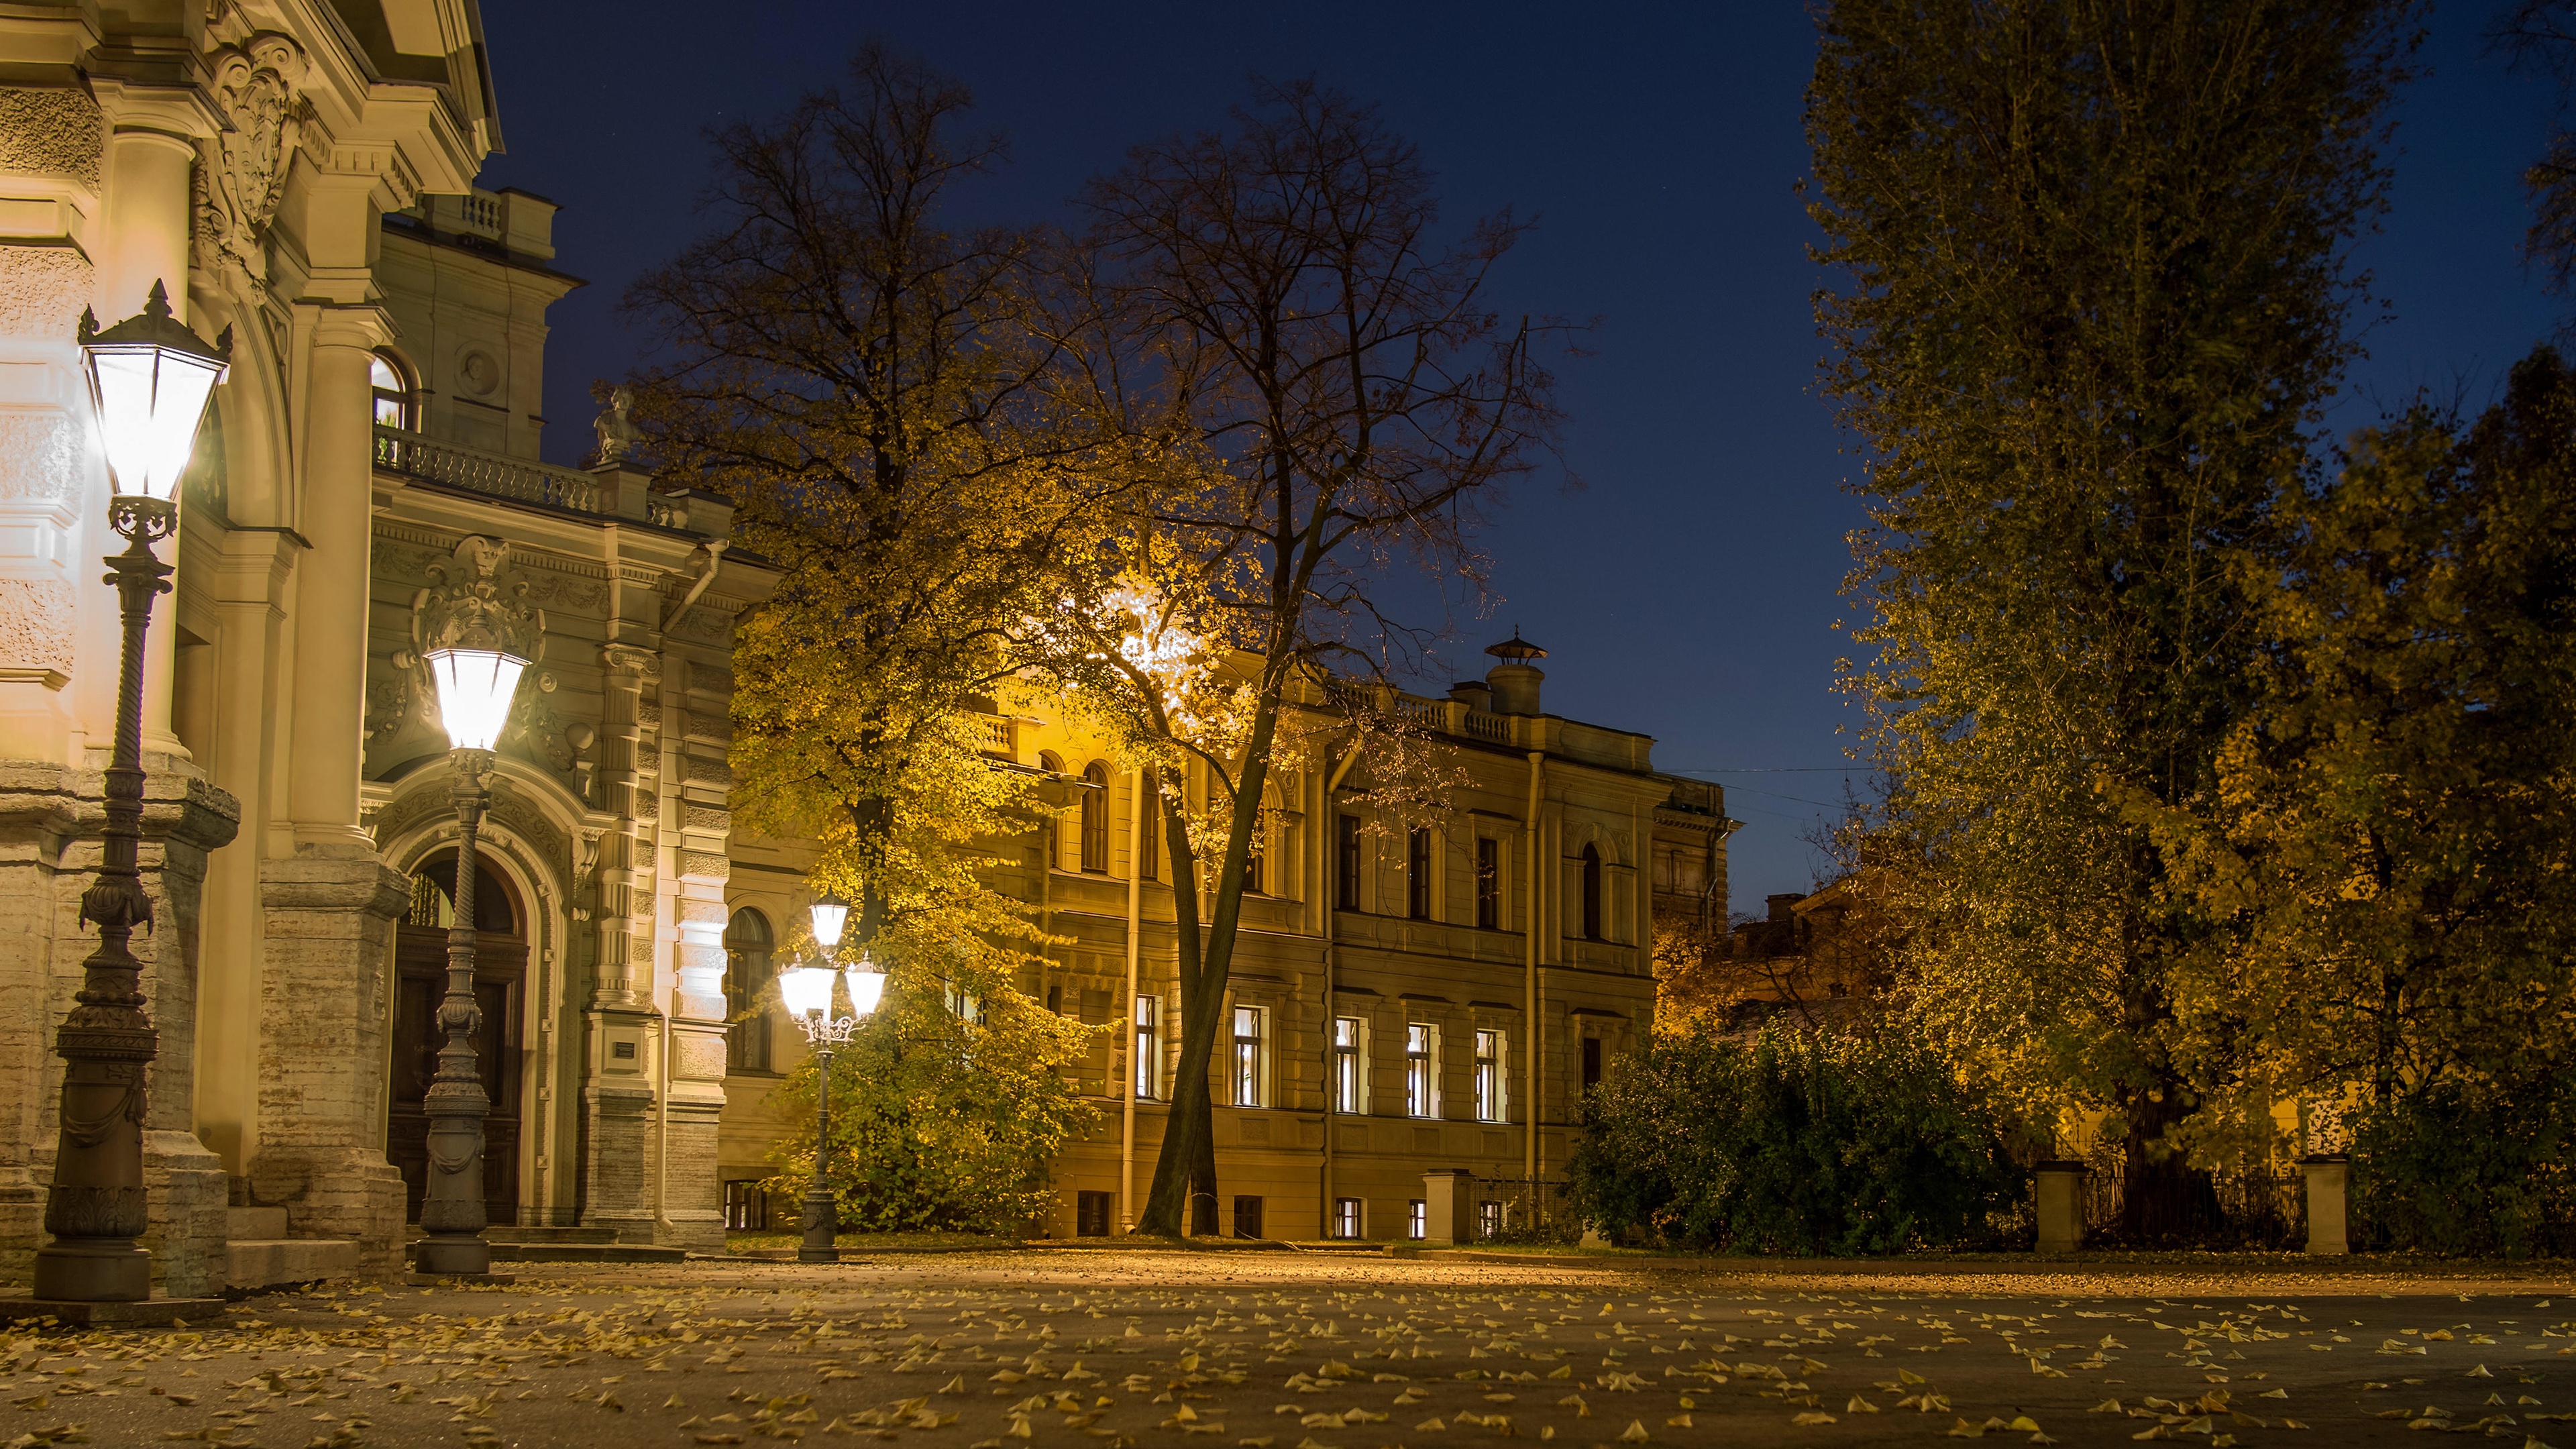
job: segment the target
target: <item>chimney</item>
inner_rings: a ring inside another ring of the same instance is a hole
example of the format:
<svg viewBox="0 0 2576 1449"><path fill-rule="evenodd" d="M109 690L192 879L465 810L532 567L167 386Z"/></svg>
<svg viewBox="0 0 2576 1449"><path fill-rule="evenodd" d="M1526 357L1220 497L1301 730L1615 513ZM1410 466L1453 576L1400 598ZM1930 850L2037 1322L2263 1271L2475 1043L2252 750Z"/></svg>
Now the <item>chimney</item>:
<svg viewBox="0 0 2576 1449"><path fill-rule="evenodd" d="M1498 713L1534 716L1541 713L1541 686L1545 676L1531 661L1546 657L1546 650L1520 638L1516 629L1512 639L1486 648L1485 652L1502 661L1488 671L1486 680L1493 694L1492 709Z"/></svg>
<svg viewBox="0 0 2576 1449"><path fill-rule="evenodd" d="M1792 920L1794 906L1805 898L1803 894L1795 893L1766 895L1769 921L1775 924Z"/></svg>
<svg viewBox="0 0 2576 1449"><path fill-rule="evenodd" d="M1456 681L1449 686L1448 693L1451 698L1463 702L1471 709L1489 712L1492 708L1491 689L1481 678Z"/></svg>

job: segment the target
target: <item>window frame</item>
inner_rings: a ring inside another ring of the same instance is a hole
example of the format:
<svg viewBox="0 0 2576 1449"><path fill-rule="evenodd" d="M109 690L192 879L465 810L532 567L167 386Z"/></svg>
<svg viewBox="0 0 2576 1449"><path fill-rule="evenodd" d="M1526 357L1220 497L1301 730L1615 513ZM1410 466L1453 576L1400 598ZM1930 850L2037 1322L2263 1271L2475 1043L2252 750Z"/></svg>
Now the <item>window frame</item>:
<svg viewBox="0 0 2576 1449"><path fill-rule="evenodd" d="M1440 1033L1436 1023L1410 1022L1406 1023L1406 1108L1408 1117L1437 1121L1441 1115L1439 1084Z"/></svg>
<svg viewBox="0 0 2576 1449"><path fill-rule="evenodd" d="M1475 925L1481 929L1502 929L1502 842L1494 836L1478 836L1475 869Z"/></svg>
<svg viewBox="0 0 2576 1449"><path fill-rule="evenodd" d="M1406 1238L1412 1241L1421 1241L1427 1239L1427 1199L1409 1199L1408 1205Z"/></svg>
<svg viewBox="0 0 2576 1449"><path fill-rule="evenodd" d="M419 432L418 422L419 386L413 373L397 356L382 350L370 351L371 425L391 427L408 432ZM381 364L399 384L395 390L389 390L378 384L374 375L374 364ZM390 403L399 421L387 423L382 413Z"/></svg>
<svg viewBox="0 0 2576 1449"><path fill-rule="evenodd" d="M1597 844L1586 843L1581 856L1581 920L1584 940L1603 941L1603 863Z"/></svg>
<svg viewBox="0 0 2576 1449"><path fill-rule="evenodd" d="M1231 1010L1229 1069L1232 1106L1258 1108L1267 1106L1266 1056L1268 1041L1267 1008L1237 1003Z"/></svg>
<svg viewBox="0 0 2576 1449"><path fill-rule="evenodd" d="M1431 828L1427 826L1416 826L1407 833L1407 914L1410 919L1427 920L1433 916L1434 859Z"/></svg>
<svg viewBox="0 0 2576 1449"><path fill-rule="evenodd" d="M1336 1198L1332 1237L1343 1240L1360 1240L1366 1237L1365 1212L1365 1198L1344 1196Z"/></svg>
<svg viewBox="0 0 2576 1449"><path fill-rule="evenodd" d="M771 977L777 934L763 911L747 906L731 911L722 940L726 963L723 987L727 1005L727 1074L775 1075L774 1042L769 1013L762 1009L762 995ZM756 924L758 941L744 931L746 920Z"/></svg>
<svg viewBox="0 0 2576 1449"><path fill-rule="evenodd" d="M1360 816L1348 813L1337 813L1335 851L1335 909L1357 912L1362 909L1361 899L1364 871Z"/></svg>
<svg viewBox="0 0 2576 1449"><path fill-rule="evenodd" d="M1335 1112L1347 1115L1364 1115L1368 1114L1367 1023L1363 1017L1335 1017L1334 1022L1333 1051Z"/></svg>
<svg viewBox="0 0 2576 1449"><path fill-rule="evenodd" d="M1505 1056L1507 1049L1506 1033L1500 1028L1479 1028L1474 1031L1475 1063L1475 1089L1477 1121L1497 1124L1507 1120L1508 1102L1506 1089Z"/></svg>
<svg viewBox="0 0 2576 1449"><path fill-rule="evenodd" d="M1106 874L1109 870L1110 847L1108 814L1109 806L1109 773L1104 761L1094 760L1085 766L1080 776L1085 786L1079 799L1079 869L1086 874Z"/></svg>
<svg viewBox="0 0 2576 1449"><path fill-rule="evenodd" d="M1160 1036L1161 998L1141 993L1133 998L1130 1016L1130 1061L1129 1089L1138 1101L1162 1101Z"/></svg>

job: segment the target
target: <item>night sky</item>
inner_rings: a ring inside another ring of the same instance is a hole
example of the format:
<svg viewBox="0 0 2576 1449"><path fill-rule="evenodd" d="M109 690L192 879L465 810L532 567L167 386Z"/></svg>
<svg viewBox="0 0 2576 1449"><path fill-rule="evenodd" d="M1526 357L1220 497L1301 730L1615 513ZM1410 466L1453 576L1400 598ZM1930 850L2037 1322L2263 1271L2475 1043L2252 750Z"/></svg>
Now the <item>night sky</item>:
<svg viewBox="0 0 2576 1449"><path fill-rule="evenodd" d="M1729 785L1735 910L1759 910L1765 893L1810 890L1823 863L1804 838L1842 793L1848 712L1833 691L1846 531L1857 521L1846 442L1814 387L1819 352L1808 297L1823 279L1805 251L1815 234L1793 189L1807 168L1800 109L1815 42L1796 0L1663 7L1397 3L860 5L757 0L718 20L704 8L541 0L484 0L507 153L491 158L482 185L522 187L559 201L558 266L591 282L554 307L547 396L549 460L571 464L590 446L591 380L625 374L640 346L614 310L627 281L699 232L708 124L779 111L801 90L832 84L861 36L878 33L973 86L981 121L1011 137L1012 164L964 196L965 220L1060 219L1076 185L1142 139L1218 124L1252 74L1313 78L1379 104L1439 173L1445 216L1457 222L1510 204L1542 222L1499 274L1500 309L1599 317L1588 357L1560 368L1577 492L1552 475L1522 485L1485 537L1501 597L1439 652L1461 674L1483 670L1482 646L1518 628L1546 647L1550 712L1654 734L1659 768L1709 773ZM2477 404L2559 314L2521 267L2519 169L2541 145L2552 97L2484 52L2494 1L2441 7L2422 58L2433 68L2399 109L2393 214L2358 255L2396 315L2376 330L2334 428L2349 429L2422 388Z"/></svg>

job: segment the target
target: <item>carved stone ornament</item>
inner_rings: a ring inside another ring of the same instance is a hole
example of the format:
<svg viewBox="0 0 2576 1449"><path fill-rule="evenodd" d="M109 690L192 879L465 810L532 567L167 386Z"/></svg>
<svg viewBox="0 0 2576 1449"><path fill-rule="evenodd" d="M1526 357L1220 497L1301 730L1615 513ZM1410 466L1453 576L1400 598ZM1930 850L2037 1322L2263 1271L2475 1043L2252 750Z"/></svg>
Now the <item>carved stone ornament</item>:
<svg viewBox="0 0 2576 1449"><path fill-rule="evenodd" d="M254 292L264 292L268 281L264 237L280 203L294 154L302 138L306 105L298 93L310 66L300 46L286 36L264 32L209 55L212 100L229 125L220 135L200 142L200 164L195 170L195 263L206 271L221 272L229 265L248 279Z"/></svg>
<svg viewBox="0 0 2576 1449"><path fill-rule="evenodd" d="M414 723L443 731L434 688L421 656L440 647L504 650L534 662L544 636L544 614L527 602L528 585L505 568L508 544L491 538L469 534L456 545L448 560L427 564L428 586L416 591L411 606L410 645L392 656L392 675L369 685L366 733L370 742L399 733Z"/></svg>
<svg viewBox="0 0 2576 1449"><path fill-rule="evenodd" d="M621 385L608 390L607 407L594 418L594 428L598 443L599 463L603 466L616 464L632 456L643 435L630 416L633 399L631 388Z"/></svg>

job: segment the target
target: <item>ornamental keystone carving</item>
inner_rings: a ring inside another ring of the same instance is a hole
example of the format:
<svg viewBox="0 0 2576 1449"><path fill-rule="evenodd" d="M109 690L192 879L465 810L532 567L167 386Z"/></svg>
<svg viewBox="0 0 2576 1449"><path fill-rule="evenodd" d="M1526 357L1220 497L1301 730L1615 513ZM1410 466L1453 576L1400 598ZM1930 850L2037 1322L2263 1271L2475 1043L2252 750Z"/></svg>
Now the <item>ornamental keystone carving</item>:
<svg viewBox="0 0 2576 1449"><path fill-rule="evenodd" d="M213 105L229 124L223 133L199 143L201 160L195 179L195 264L212 273L230 265L248 278L254 292L264 293L268 282L264 237L281 201L291 161L303 137L307 106L298 93L310 66L301 47L287 36L263 32L210 55Z"/></svg>
<svg viewBox="0 0 2576 1449"><path fill-rule="evenodd" d="M442 729L434 691L421 656L441 647L503 649L534 662L544 635L544 613L527 603L528 584L505 572L508 544L491 538L469 534L456 545L448 559L425 565L428 586L416 591L411 605L410 646L393 654L391 676L369 687L366 733L370 741L399 732L414 723ZM570 768L568 758L557 769Z"/></svg>

